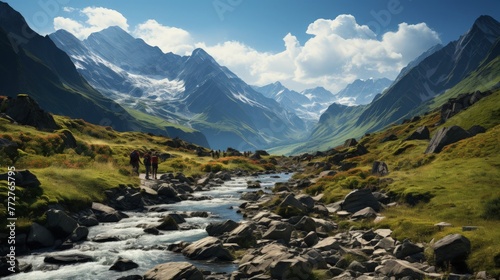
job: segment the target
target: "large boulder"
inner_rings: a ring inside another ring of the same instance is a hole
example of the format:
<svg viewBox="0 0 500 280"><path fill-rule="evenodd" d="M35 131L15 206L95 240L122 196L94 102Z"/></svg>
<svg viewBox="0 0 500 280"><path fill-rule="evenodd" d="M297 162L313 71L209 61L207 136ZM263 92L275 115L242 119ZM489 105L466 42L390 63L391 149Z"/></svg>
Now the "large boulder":
<svg viewBox="0 0 500 280"><path fill-rule="evenodd" d="M64 238L73 233L78 226L77 221L67 215L64 211L52 209L49 209L46 213L47 218L46 222L46 226L56 237L60 237Z"/></svg>
<svg viewBox="0 0 500 280"><path fill-rule="evenodd" d="M33 249L46 247L50 247L54 245L55 240L53 235L48 229L41 225L35 222L30 226L30 230L27 239L27 243L29 247Z"/></svg>
<svg viewBox="0 0 500 280"><path fill-rule="evenodd" d="M380 211L380 204L369 189L358 189L360 190L355 190L349 193L345 198L341 205L341 209L351 213L354 213L367 207L370 207L377 212Z"/></svg>
<svg viewBox="0 0 500 280"><path fill-rule="evenodd" d="M462 128L458 126L453 126L449 127L444 127L437 131L435 135L432 138L425 152L426 154L431 153L439 153L447 145L452 144L459 141L470 137L470 134Z"/></svg>
<svg viewBox="0 0 500 280"><path fill-rule="evenodd" d="M160 264L149 270L145 273L143 279L146 280L203 280L204 278L203 273L199 270L193 265L187 262L169 262L171 263Z"/></svg>
<svg viewBox="0 0 500 280"><path fill-rule="evenodd" d="M228 250L224 248L222 242L218 238L209 236L195 242L189 245L182 250L183 255L191 259L196 260L201 260L214 259L222 261L230 261L234 260L234 259Z"/></svg>
<svg viewBox="0 0 500 280"><path fill-rule="evenodd" d="M452 234L446 236L434 243L432 247L434 251L435 261L438 266L446 266L447 263L451 263L451 265L459 269L464 270L456 266L464 266L467 258L471 251L471 244L469 240L465 236L458 234Z"/></svg>
<svg viewBox="0 0 500 280"><path fill-rule="evenodd" d="M236 222L231 220L227 220L220 222L210 223L206 228L206 230L209 236L220 236L224 234L225 233L230 232L239 226L240 225Z"/></svg>
<svg viewBox="0 0 500 280"><path fill-rule="evenodd" d="M424 247L421 245L412 243L412 242L406 239L399 245L395 247L394 254L398 259L403 259L409 256L421 253L425 252L424 251Z"/></svg>

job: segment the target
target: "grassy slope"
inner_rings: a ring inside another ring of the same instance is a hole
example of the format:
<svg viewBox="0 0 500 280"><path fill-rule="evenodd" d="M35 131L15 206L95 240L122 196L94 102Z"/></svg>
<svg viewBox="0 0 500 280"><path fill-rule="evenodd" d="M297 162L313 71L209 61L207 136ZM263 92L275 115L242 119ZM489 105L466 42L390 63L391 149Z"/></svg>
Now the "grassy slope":
<svg viewBox="0 0 500 280"><path fill-rule="evenodd" d="M42 222L48 205L58 203L73 211L87 207L92 201L102 201L106 199L104 191L122 185L138 187L140 182L137 176L131 174L131 169L128 162L130 153L134 148L141 151L152 150L170 154L171 158L159 163L159 173L174 172L182 172L188 176L197 176L207 171L215 171L237 168L251 170L261 170L275 168L272 164L265 162L257 162L241 157L223 158L216 160L209 157L197 157L192 144L181 141L182 146L178 148L171 148L173 140L167 137L135 132L117 132L110 128L94 125L81 120L76 120L65 117L55 116L56 122L62 126L62 130L51 132L39 131L31 127L10 124L7 120L0 118L0 137L18 143L20 155L14 163L0 151L0 164L4 169L1 173L7 172L7 166L15 166L17 170L28 169L35 174L42 184L40 189L28 189L18 186L16 190L18 223L19 230L23 231L34 221ZM77 148L66 148L62 136L63 128L71 131L78 143ZM7 195L7 182L0 181L0 200L5 202ZM5 223L5 206L3 202L0 206L0 220Z"/></svg>
<svg viewBox="0 0 500 280"><path fill-rule="evenodd" d="M401 141L420 126L427 125L431 130L431 137L439 127L432 126L440 119L437 112L426 115L417 123L394 125L383 131L363 137L360 142L368 148L369 154L349 160L358 163L358 167L320 180L306 191L313 194L323 191L325 202L333 202L341 199L354 188L375 187L392 194L401 205L384 210L382 214L387 218L378 224L366 223L357 224L364 227L391 227L398 238L409 238L415 241L429 242L434 238L439 238L450 233L460 233L470 238L473 248L473 252L469 259L469 265L477 271L486 269L498 275L500 270L494 268L493 255L500 253L500 230L500 220L484 219L487 203L500 198L500 112L500 90L450 119L442 126L459 125L466 129L473 125L478 124L488 128L487 132L448 146L439 154L426 155L424 152L428 144L428 140ZM371 164L376 160L382 160L387 163L391 172L388 176L380 178L370 175ZM433 225L443 221L451 223L453 227L440 231ZM398 135L398 140L384 143L379 141L389 134ZM480 226L478 231L462 232L461 226Z"/></svg>

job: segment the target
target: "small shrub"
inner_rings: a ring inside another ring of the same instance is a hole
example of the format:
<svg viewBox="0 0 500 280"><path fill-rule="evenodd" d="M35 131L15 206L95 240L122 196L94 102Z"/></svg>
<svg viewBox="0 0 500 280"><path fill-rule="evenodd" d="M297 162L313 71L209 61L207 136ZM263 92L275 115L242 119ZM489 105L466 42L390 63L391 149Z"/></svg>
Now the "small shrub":
<svg viewBox="0 0 500 280"><path fill-rule="evenodd" d="M482 216L484 219L493 220L500 220L500 197L496 197L498 198L491 199L487 201L484 205L483 213Z"/></svg>

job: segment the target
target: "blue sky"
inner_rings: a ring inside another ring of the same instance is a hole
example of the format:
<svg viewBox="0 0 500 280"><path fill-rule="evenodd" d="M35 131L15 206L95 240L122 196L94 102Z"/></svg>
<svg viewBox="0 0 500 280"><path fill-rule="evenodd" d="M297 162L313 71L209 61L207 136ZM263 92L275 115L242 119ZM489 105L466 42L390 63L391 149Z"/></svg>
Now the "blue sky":
<svg viewBox="0 0 500 280"><path fill-rule="evenodd" d="M221 64L227 66L248 83L262 85L279 80L287 86L298 91L316 86L323 86L334 92L356 79L378 78L383 77L394 78L403 66L436 43L446 44L467 31L479 15L488 14L500 21L500 0L477 0L473 1L455 0L434 1L422 0L314 0L162 0L133 1L111 0L39 0L35 1L3 0L21 13L33 29L42 34L48 34L61 27L83 39L91 33L112 25L117 25L150 44L159 46L164 52L172 52L188 56L195 47L203 47Z"/></svg>

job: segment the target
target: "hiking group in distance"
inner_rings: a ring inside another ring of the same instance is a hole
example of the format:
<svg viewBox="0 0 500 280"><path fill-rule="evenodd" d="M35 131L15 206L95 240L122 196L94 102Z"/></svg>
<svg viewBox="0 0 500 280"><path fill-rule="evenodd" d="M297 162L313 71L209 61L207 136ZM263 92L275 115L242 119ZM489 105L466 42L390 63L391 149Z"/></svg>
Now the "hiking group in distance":
<svg viewBox="0 0 500 280"><path fill-rule="evenodd" d="M139 165L141 164L145 165L146 173L145 179L150 179L150 174L152 179L157 179L157 173L158 169L159 159L158 153L153 150L147 151L143 156L143 162L141 162L141 155L138 150L133 150L130 155L130 163L134 172L139 176Z"/></svg>

